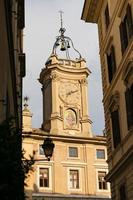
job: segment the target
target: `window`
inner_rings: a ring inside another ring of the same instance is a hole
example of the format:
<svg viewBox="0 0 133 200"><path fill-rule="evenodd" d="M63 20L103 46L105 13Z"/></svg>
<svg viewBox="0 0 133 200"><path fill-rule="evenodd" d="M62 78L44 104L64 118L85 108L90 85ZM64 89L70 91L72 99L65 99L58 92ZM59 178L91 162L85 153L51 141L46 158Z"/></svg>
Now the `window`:
<svg viewBox="0 0 133 200"><path fill-rule="evenodd" d="M123 20L120 25L119 30L120 28L120 32L121 46L122 54L123 54L128 45L130 39L133 35L133 21L132 17L131 6L128 4L126 11L126 14Z"/></svg>
<svg viewBox="0 0 133 200"><path fill-rule="evenodd" d="M44 155L44 151L41 144L39 146L39 155Z"/></svg>
<svg viewBox="0 0 133 200"><path fill-rule="evenodd" d="M116 146L121 142L120 129L119 120L119 116L118 109L114 111L111 113L112 128L113 134L113 138L114 148L118 147Z"/></svg>
<svg viewBox="0 0 133 200"><path fill-rule="evenodd" d="M127 199L126 196L126 189L125 184L122 184L120 187L119 191L120 199L121 200L126 200Z"/></svg>
<svg viewBox="0 0 133 200"><path fill-rule="evenodd" d="M39 186L42 187L49 187L49 168L40 168L39 171Z"/></svg>
<svg viewBox="0 0 133 200"><path fill-rule="evenodd" d="M105 10L105 18L106 30L108 28L110 21L109 12L108 3Z"/></svg>
<svg viewBox="0 0 133 200"><path fill-rule="evenodd" d="M110 52L111 53L107 54L107 60L108 70L109 84L111 82L113 78L116 71L116 66L115 53L114 46L111 46Z"/></svg>
<svg viewBox="0 0 133 200"><path fill-rule="evenodd" d="M78 157L78 148L76 147L69 147L69 157Z"/></svg>
<svg viewBox="0 0 133 200"><path fill-rule="evenodd" d="M105 150L103 149L97 149L96 152L97 159L105 159Z"/></svg>
<svg viewBox="0 0 133 200"><path fill-rule="evenodd" d="M70 188L73 189L78 189L79 187L79 170L70 170Z"/></svg>
<svg viewBox="0 0 133 200"><path fill-rule="evenodd" d="M107 190L107 183L104 178L106 176L106 172L99 171L98 174L98 186L99 190Z"/></svg>
<svg viewBox="0 0 133 200"><path fill-rule="evenodd" d="M128 87L125 93L126 107L127 116L127 120L128 130L133 126L133 84L129 89Z"/></svg>

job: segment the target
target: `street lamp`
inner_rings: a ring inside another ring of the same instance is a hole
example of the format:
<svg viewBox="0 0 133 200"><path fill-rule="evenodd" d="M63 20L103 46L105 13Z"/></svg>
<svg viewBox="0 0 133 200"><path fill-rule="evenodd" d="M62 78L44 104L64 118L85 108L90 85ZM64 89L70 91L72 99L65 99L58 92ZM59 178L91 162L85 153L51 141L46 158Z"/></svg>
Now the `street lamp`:
<svg viewBox="0 0 133 200"><path fill-rule="evenodd" d="M51 138L47 137L44 141L43 145L42 143L42 149L43 147L44 154L49 162L51 157L52 157L53 151L55 146Z"/></svg>

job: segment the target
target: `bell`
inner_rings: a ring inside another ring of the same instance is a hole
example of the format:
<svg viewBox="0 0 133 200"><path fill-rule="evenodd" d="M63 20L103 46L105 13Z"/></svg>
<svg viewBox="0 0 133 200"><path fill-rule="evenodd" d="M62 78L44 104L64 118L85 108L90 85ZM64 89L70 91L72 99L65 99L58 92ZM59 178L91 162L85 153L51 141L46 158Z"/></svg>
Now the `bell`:
<svg viewBox="0 0 133 200"><path fill-rule="evenodd" d="M65 42L62 42L61 45L61 49L59 50L64 51L66 50Z"/></svg>
<svg viewBox="0 0 133 200"><path fill-rule="evenodd" d="M68 40L67 43L67 48L70 48L70 45Z"/></svg>

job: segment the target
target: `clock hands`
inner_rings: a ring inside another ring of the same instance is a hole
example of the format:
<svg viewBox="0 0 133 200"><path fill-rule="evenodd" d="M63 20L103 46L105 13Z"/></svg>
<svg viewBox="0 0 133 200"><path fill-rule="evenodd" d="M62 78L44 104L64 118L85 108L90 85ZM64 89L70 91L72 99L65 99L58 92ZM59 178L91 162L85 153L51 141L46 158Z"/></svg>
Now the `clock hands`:
<svg viewBox="0 0 133 200"><path fill-rule="evenodd" d="M71 90L73 91L69 91L66 95L67 96L72 94L76 92L78 92L78 90Z"/></svg>

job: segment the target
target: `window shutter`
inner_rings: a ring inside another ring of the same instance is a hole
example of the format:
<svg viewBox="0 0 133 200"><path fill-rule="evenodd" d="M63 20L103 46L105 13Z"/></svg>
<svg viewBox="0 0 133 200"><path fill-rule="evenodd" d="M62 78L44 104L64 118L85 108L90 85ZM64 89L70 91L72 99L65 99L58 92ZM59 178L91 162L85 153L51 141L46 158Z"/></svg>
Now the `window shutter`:
<svg viewBox="0 0 133 200"><path fill-rule="evenodd" d="M129 31L128 29L129 33L129 39L132 37L133 33L133 23L132 16L131 7L128 3L127 10L127 23L128 27Z"/></svg>
<svg viewBox="0 0 133 200"><path fill-rule="evenodd" d="M126 90L125 94L126 106L127 117L127 121L128 129L130 129L130 128L133 124L133 85L131 88Z"/></svg>
<svg viewBox="0 0 133 200"><path fill-rule="evenodd" d="M115 53L114 46L111 46L111 51L109 55L107 53L107 58L108 70L109 82L111 82L115 72L116 72L116 66Z"/></svg>
<svg viewBox="0 0 133 200"><path fill-rule="evenodd" d="M109 84L111 81L113 76L112 71L111 57L112 56L107 54L107 62L108 68L108 72Z"/></svg>
<svg viewBox="0 0 133 200"><path fill-rule="evenodd" d="M124 37L123 28L124 30L123 26L123 22L121 22L119 29L120 31L120 35L121 43L121 47L122 55L124 53L125 49L125 43L124 45L125 41L124 43Z"/></svg>
<svg viewBox="0 0 133 200"><path fill-rule="evenodd" d="M106 29L108 28L110 22L109 13L108 3L105 10L105 17Z"/></svg>
<svg viewBox="0 0 133 200"><path fill-rule="evenodd" d="M116 111L112 112L111 115L112 124L113 138L114 147L115 149L120 142L121 142L120 131L119 118L119 114L117 109Z"/></svg>
<svg viewBox="0 0 133 200"><path fill-rule="evenodd" d="M122 184L119 190L120 196L120 200L126 200L127 199L126 196L126 189L125 184Z"/></svg>
<svg viewBox="0 0 133 200"><path fill-rule="evenodd" d="M116 71L116 64L115 53L114 46L112 46L111 49L111 54L112 68L112 75L113 73L113 76Z"/></svg>

